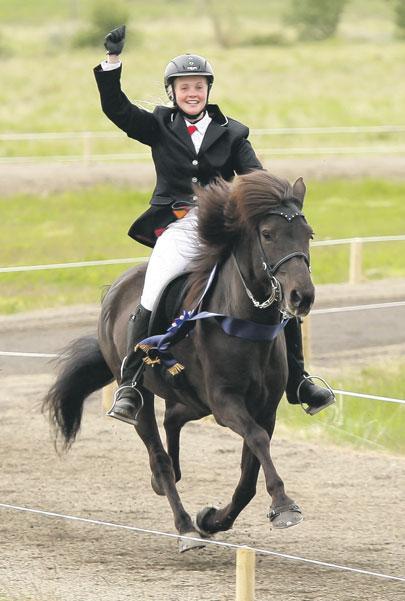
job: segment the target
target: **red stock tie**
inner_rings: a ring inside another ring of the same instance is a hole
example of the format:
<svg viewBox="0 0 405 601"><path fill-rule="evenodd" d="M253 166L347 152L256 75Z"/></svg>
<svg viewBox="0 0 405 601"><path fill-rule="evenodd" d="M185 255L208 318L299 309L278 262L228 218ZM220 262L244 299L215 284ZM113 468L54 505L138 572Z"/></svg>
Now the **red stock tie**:
<svg viewBox="0 0 405 601"><path fill-rule="evenodd" d="M187 129L190 135L191 135L196 131L198 131L198 128L194 125L190 125L186 127L188 128Z"/></svg>

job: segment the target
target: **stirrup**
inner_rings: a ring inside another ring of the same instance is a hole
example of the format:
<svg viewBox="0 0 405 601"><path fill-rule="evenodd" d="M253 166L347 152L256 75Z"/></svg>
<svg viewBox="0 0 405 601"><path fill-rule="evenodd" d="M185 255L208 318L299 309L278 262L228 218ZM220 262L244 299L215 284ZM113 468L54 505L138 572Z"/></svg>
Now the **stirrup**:
<svg viewBox="0 0 405 601"><path fill-rule="evenodd" d="M136 382L131 385L125 385L121 386L115 391L112 406L106 415L114 418L129 424L136 426L138 425L138 416L144 406L144 399L142 393L137 389ZM130 389L138 394L140 398L140 405L133 417L115 411L115 407L119 399L117 398L119 393L125 389Z"/></svg>
<svg viewBox="0 0 405 601"><path fill-rule="evenodd" d="M329 406L335 403L336 398L334 392L330 386L322 377L318 376L313 376L308 374L303 376L298 386L297 391L297 395L298 401L305 413L312 416L318 413ZM302 385L306 380L310 380L313 384L313 380L318 380L322 382L327 390L330 392L331 396L328 401L318 407L312 407L303 401L301 399L300 394L300 390ZM308 405L306 408L305 405Z"/></svg>

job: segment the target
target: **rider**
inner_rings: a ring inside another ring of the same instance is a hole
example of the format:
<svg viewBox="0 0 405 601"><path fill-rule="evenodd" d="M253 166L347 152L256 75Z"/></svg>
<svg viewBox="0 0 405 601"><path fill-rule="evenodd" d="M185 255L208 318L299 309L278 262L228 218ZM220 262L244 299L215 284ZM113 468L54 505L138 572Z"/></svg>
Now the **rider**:
<svg viewBox="0 0 405 601"><path fill-rule="evenodd" d="M133 239L153 248L147 268L141 302L129 319L127 345L127 355L122 363L120 386L116 393L113 406L108 414L123 421L136 425L136 416L139 409L138 395L134 375L140 373L144 354L135 344L147 336L150 317L154 303L163 287L170 279L186 270L198 247L196 197L194 184L206 185L219 176L229 181L236 175L263 168L248 140L249 129L239 122L224 116L217 105L207 103L214 79L212 67L206 59L194 54L180 55L169 62L164 73L164 86L173 107L157 106L152 113L131 103L121 90L120 84L121 66L120 56L125 42L125 26L121 26L107 34L104 45L107 51L107 58L94 69L104 114L131 137L151 147L157 180L151 201L151 206L131 227L128 233ZM296 404L301 400L307 404L312 414L333 403L333 395L329 390L315 384L305 377L300 321L292 318L285 329L289 372L286 394L289 403Z"/></svg>

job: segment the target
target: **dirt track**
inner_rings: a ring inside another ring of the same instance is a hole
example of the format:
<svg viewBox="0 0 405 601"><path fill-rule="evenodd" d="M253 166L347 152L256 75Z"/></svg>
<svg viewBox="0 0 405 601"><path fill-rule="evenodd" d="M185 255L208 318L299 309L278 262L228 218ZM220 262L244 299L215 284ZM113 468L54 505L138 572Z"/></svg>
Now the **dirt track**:
<svg viewBox="0 0 405 601"><path fill-rule="evenodd" d="M111 183L115 185L131 186L135 189L144 188L152 189L155 181L155 173L151 162L114 162L112 170L107 162L52 162L36 161L32 163L27 161L16 164L0 164L0 189L3 196L19 193L36 194L44 193L48 194L71 189L79 189L101 183ZM347 157L339 156L296 158L263 160L265 167L279 176L293 181L301 175L305 180L339 178L361 178L366 177L396 179L405 179L405 157L397 155L389 156L385 155L379 156L368 155Z"/></svg>
<svg viewBox="0 0 405 601"><path fill-rule="evenodd" d="M96 526L70 522L0 509L1 556L0 563L0 591L8 601L28 601L173 600L189 601L234 599L234 551L220 548L209 548L179 556L176 541ZM257 496L238 520L233 531L220 535L219 539L404 577L403 541L405 534L403 518L403 492L405 488L405 458L383 454L365 453L293 441L286 431L276 431L273 455L290 493L303 508L306 520L301 525L286 531L270 531L266 516L268 502L261 477ZM78 441L68 456L60 458L55 455L46 422L38 411L38 403L51 380L47 374L22 377L2 377L2 502L172 532L172 517L166 500L155 496L149 485L149 472L145 450L130 427L103 417L99 394L87 402L82 431ZM338 600L399 601L405 597L405 584L358 574L347 573L259 555L257 567L257 600L299 601ZM180 487L186 506L193 515L206 504L226 503L237 480L240 442L236 435L211 424L190 424L185 429L182 446L183 480Z"/></svg>
<svg viewBox="0 0 405 601"><path fill-rule="evenodd" d="M231 601L234 597L234 551L213 547L179 556L176 541L0 509L1 556L0 561L0 593L9 601L91 601L110 600ZM28 361L23 377L12 367L14 359L3 361L0 375L2 415L2 502L174 533L172 518L166 499L155 496L150 487L147 454L132 428L104 417L99 393L94 395L86 405L82 431L70 454L60 459L54 451L47 423L39 411L39 403L52 380L49 368L41 359L33 371ZM233 531L219 535L217 539L404 577L404 546L403 493L405 489L405 457L379 454L297 441L288 431L278 428L274 437L273 456L290 495L304 508L304 524L285 531L270 530L266 515L269 503L261 477L256 498L240 516ZM364 601L400 601L405 598L405 584L269 557L257 556L257 601ZM241 442L237 436L212 424L199 423L186 426L182 441L183 480L178 487L192 516L206 504L226 504L237 481ZM60 345L49 330L33 327L37 314L0 319L2 346L14 336L22 344L13 350L50 350ZM88 329L95 316L94 308L62 313L66 333ZM318 294L322 306L338 303L334 287ZM368 287L367 302L375 302L390 285ZM42 315L42 323L61 325L58 311ZM358 291L346 287L343 304L355 304ZM397 294L403 296L403 283L397 281Z"/></svg>

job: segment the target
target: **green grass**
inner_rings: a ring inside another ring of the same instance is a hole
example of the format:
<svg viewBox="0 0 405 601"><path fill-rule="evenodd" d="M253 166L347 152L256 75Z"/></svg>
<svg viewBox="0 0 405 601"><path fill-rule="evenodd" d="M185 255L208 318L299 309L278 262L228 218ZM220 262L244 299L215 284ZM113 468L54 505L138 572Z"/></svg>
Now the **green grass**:
<svg viewBox="0 0 405 601"><path fill-rule="evenodd" d="M209 55L215 69L216 79L211 100L220 104L224 112L256 128L349 125L402 124L405 99L405 86L402 75L404 44L393 43L381 48L370 43L325 44L321 51L314 43L288 48L268 48L265 52L253 47L226 50L217 48L208 42L199 44L179 43L179 37L174 37L175 41L165 40L128 52L124 55L123 88L133 102L145 100L154 104L166 101L162 80L163 68L170 57L194 47L194 51ZM50 49L41 50L42 33L28 53L17 53L2 60L3 77L9 83L0 90L0 127L2 131L18 132L35 131L115 131L101 111L92 69L103 57L102 49L71 51L67 48L54 52ZM342 138L307 138L305 142L312 140L317 144L348 144L355 139L346 136ZM274 146L295 145L297 140L285 136L270 142ZM46 61L41 60L45 52ZM30 31L24 35L33 36Z"/></svg>
<svg viewBox="0 0 405 601"><path fill-rule="evenodd" d="M153 3L129 2L132 18L128 25L128 42L124 55L123 87L133 101L145 100L154 104L167 101L161 80L164 66L171 57L186 51L196 52L209 56L217 75L211 99L219 103L226 113L256 128L339 125L402 124L405 99L405 81L403 77L404 43L393 39L391 14L386 2L357 0L349 3L337 38L321 43L290 44L286 46L257 46L246 44L223 49L216 42L211 21L200 12L198 20L190 18L202 7L194 2L157 0ZM103 41L94 49L72 49L72 38L85 23L89 2L14 1L0 0L0 46L3 80L8 82L0 90L0 132L89 131L115 131L100 110L97 90L91 70L104 56ZM280 21L285 2L254 0L248 3L237 0L230 11L221 3L227 17L238 24L236 31L241 38L249 38L251 33L269 33L275 28L285 30ZM405 136L355 138L348 135L343 137L304 137L287 136L254 141L257 146L288 148L299 144L316 146L381 143L404 143ZM7 142L1 151L4 156L31 154L56 154L73 151L70 145L41 143L36 146ZM134 144L122 137L122 151L134 150ZM143 41L136 45L135 34L140 31ZM100 143L100 148L105 152L105 143Z"/></svg>
<svg viewBox="0 0 405 601"><path fill-rule="evenodd" d="M405 234L405 184L401 182L392 182L381 180L364 179L355 181L337 180L326 182L309 182L305 212L316 234L315 239L331 239L372 236L397 235ZM372 279L404 276L405 272L403 258L404 242L390 243L366 244L363 253L363 273L365 278ZM349 246L325 247L312 248L314 282L318 284L347 281L348 277Z"/></svg>
<svg viewBox="0 0 405 601"><path fill-rule="evenodd" d="M0 201L3 219L2 230L3 242L0 254L0 265L24 265L56 263L149 255L149 249L133 243L126 233L132 221L147 204L147 193L135 193L129 190L121 190L114 187L103 187L79 192L40 197L18 196ZM31 309L70 304L98 302L104 286L113 282L126 266L98 267L13 274L1 274L1 287L0 313L12 313Z"/></svg>
<svg viewBox="0 0 405 601"><path fill-rule="evenodd" d="M345 443L361 448L389 451L404 454L405 450L404 428L405 424L405 406L376 400L342 396L337 399L336 405L311 418L298 407L294 407L283 401L278 412L280 429L292 429L296 435L312 441L328 440L337 443ZM336 389L400 399L405 399L405 381L403 375L405 367L405 361L397 361L383 362L365 367L355 372L346 371L339 376L330 376L330 384Z"/></svg>
<svg viewBox="0 0 405 601"><path fill-rule="evenodd" d="M23 195L0 200L0 212L2 216L0 259L0 266L29 265L144 256L150 252L147 248L133 243L126 233L131 223L147 206L149 191L137 192L124 188L102 186L81 191L53 195L35 196ZM404 234L405 220L405 183L381 181L338 181L309 182L305 212L316 233L316 239L330 239L356 236ZM118 265L113 267L104 266L0 275L0 313L12 313L38 308L81 303L98 303L104 285L111 283L126 267ZM364 252L364 276L370 278L405 276L402 248L403 242L366 245ZM313 278L316 284L348 281L348 250L346 246L312 249Z"/></svg>

